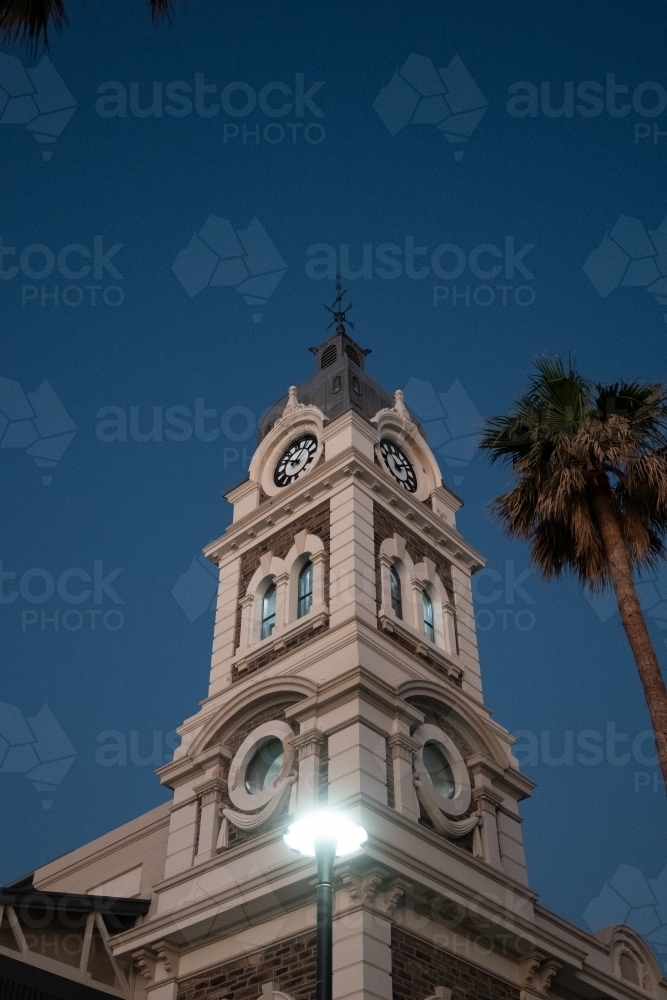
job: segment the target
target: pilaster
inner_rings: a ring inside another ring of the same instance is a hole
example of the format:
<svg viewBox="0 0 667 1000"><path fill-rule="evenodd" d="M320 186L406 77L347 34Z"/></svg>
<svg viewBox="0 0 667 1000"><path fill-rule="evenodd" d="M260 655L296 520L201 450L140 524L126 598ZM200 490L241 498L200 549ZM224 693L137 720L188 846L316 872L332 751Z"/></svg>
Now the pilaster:
<svg viewBox="0 0 667 1000"><path fill-rule="evenodd" d="M330 624L332 628L352 617L356 617L374 626L376 618L374 535L372 499L357 487L353 476L351 481L340 490L331 506L330 602Z"/></svg>
<svg viewBox="0 0 667 1000"><path fill-rule="evenodd" d="M209 684L209 697L228 687L231 682L230 664L233 658L239 583L239 560L235 556L225 560L219 567L219 579Z"/></svg>
<svg viewBox="0 0 667 1000"><path fill-rule="evenodd" d="M292 743L297 755L298 764L297 809L303 811L317 807L320 799L320 774L321 760L326 742L324 734L320 730L314 729L305 732L294 738Z"/></svg>
<svg viewBox="0 0 667 1000"><path fill-rule="evenodd" d="M387 743L393 775L395 810L416 823L419 818L419 806L413 782L413 757L418 748L417 742L407 735L402 733L394 733L389 738Z"/></svg>
<svg viewBox="0 0 667 1000"><path fill-rule="evenodd" d="M214 769L209 779L196 785L194 789L199 795L200 810L198 838L194 860L194 864L209 860L216 855L216 847L221 820L220 807L226 788L226 783L222 766L218 764Z"/></svg>
<svg viewBox="0 0 667 1000"><path fill-rule="evenodd" d="M171 811L164 877L168 878L190 868L193 863L197 836L198 804L196 799L190 798L181 805L174 803Z"/></svg>
<svg viewBox="0 0 667 1000"><path fill-rule="evenodd" d="M386 738L362 721L356 719L348 725L343 726L328 735L329 771L329 805L338 806L349 800L362 796L366 796L385 805L387 804L386 765Z"/></svg>
<svg viewBox="0 0 667 1000"><path fill-rule="evenodd" d="M470 574L453 564L452 571L456 619L458 630L458 637L459 655L465 669L463 681L463 690L478 701L482 701L481 677L472 594L471 579Z"/></svg>

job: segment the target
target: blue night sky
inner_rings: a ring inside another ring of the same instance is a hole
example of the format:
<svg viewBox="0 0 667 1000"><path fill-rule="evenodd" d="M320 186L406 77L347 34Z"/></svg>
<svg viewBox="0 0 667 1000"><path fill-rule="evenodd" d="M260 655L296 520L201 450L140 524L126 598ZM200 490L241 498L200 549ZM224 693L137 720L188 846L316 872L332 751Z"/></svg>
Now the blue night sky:
<svg viewBox="0 0 667 1000"><path fill-rule="evenodd" d="M528 2L274 3L177 0L172 25L155 30L141 0L68 4L71 25L52 39L49 65L13 46L0 57L0 139L3 198L0 268L3 344L1 355L2 584L0 618L3 658L0 729L14 746L1 768L0 881L7 881L147 810L168 797L153 772L173 751L174 730L206 694L212 626L211 576L197 555L229 523L230 511L220 494L244 477L262 410L314 370L308 346L324 341L337 266L353 301L354 337L372 351L367 370L390 391L401 387L426 426L447 483L465 500L458 527L489 561L475 585L485 697L497 720L518 735L518 754L538 787L522 810L531 883L544 904L585 927L602 920L584 913L623 864L655 880L665 866L666 800L655 763L641 686L612 601L588 602L574 580L545 585L529 569L526 547L506 539L489 517L488 502L509 483L506 470L490 467L473 447L482 417L507 410L541 352L572 354L583 373L600 380L665 378L667 234L667 81L665 0L597 3ZM667 570L641 590L658 657L667 663ZM28 778L40 749L48 767Z"/></svg>

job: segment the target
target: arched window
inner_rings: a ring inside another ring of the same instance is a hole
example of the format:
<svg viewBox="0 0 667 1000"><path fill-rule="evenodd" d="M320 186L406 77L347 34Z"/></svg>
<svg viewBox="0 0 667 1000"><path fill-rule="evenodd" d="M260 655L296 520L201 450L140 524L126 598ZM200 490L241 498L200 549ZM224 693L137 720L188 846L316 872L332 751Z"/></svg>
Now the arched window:
<svg viewBox="0 0 667 1000"><path fill-rule="evenodd" d="M390 568L390 580L391 606L397 618L403 619L401 581L396 567L393 564Z"/></svg>
<svg viewBox="0 0 667 1000"><path fill-rule="evenodd" d="M264 639L271 635L276 623L276 586L273 582L265 592L262 600L261 639Z"/></svg>
<svg viewBox="0 0 667 1000"><path fill-rule="evenodd" d="M435 635L433 613L433 607L431 599L426 590L422 590L423 618L424 630L428 639L432 642L435 642Z"/></svg>
<svg viewBox="0 0 667 1000"><path fill-rule="evenodd" d="M639 973L637 964L633 957L624 952L620 954L619 965L621 976L626 980L638 986L641 985Z"/></svg>
<svg viewBox="0 0 667 1000"><path fill-rule="evenodd" d="M302 617L308 613L312 605L313 597L313 564L309 560L302 568L299 573L298 584L297 618Z"/></svg>

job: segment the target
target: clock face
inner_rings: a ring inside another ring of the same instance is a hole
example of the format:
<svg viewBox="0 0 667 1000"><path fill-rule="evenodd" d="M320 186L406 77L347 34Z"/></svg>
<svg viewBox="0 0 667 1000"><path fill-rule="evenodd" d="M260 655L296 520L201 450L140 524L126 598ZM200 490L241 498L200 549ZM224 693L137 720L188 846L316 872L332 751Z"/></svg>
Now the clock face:
<svg viewBox="0 0 667 1000"><path fill-rule="evenodd" d="M276 486L283 487L291 484L303 474L311 465L317 451L318 443L316 437L310 434L306 434L292 442L283 454L276 467L274 475L274 482Z"/></svg>
<svg viewBox="0 0 667 1000"><path fill-rule="evenodd" d="M413 494L417 488L417 479L412 465L401 449L392 441L384 438L380 443L380 450L387 469L400 485Z"/></svg>

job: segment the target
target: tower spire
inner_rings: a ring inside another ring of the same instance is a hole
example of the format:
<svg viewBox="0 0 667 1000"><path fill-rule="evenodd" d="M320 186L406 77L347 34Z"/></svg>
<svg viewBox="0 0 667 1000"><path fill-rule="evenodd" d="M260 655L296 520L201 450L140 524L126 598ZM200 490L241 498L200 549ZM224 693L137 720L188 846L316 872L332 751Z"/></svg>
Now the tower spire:
<svg viewBox="0 0 667 1000"><path fill-rule="evenodd" d="M340 274L336 274L336 290L337 294L331 306L325 305L325 309L332 314L333 320L329 325L328 329L337 324L335 332L338 334L345 333L345 324L354 330L354 324L346 318L346 312L353 307L351 302L346 308L342 308L342 300L347 291L342 289Z"/></svg>

